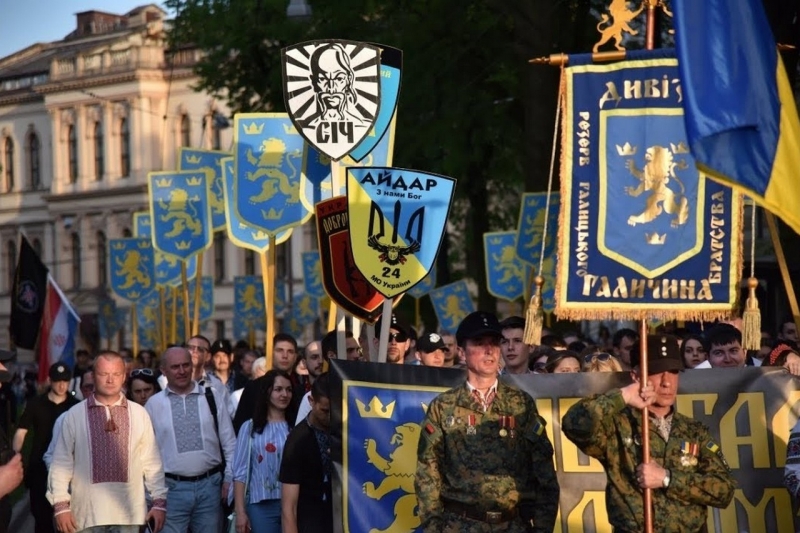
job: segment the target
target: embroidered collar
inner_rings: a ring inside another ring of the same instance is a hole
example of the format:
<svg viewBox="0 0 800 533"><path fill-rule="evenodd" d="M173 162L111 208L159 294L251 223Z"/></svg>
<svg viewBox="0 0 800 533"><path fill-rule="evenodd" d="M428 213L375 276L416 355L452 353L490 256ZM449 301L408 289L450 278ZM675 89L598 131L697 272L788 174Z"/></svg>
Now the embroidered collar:
<svg viewBox="0 0 800 533"><path fill-rule="evenodd" d="M102 407L113 407L120 406L126 409L128 401L124 394L120 393L119 399L112 404L107 406L97 401L95 396L93 393L87 400L87 408Z"/></svg>
<svg viewBox="0 0 800 533"><path fill-rule="evenodd" d="M167 395L171 394L179 396L186 396L192 394L203 394L204 391L201 385L196 381L194 381L194 386L192 390L187 393L183 394L177 392L172 390L168 385L165 390Z"/></svg>

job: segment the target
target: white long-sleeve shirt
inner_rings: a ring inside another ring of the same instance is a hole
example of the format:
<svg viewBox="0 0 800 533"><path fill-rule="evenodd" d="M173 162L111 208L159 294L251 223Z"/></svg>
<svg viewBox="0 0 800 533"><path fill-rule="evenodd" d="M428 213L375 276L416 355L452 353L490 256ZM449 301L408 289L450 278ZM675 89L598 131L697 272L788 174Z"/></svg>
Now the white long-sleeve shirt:
<svg viewBox="0 0 800 533"><path fill-rule="evenodd" d="M220 441L225 456L226 466L223 480L229 483L232 479L232 468L236 443L236 438L224 399L216 388L211 388L217 406L219 427L219 440L215 428L212 414L203 387L196 383L194 389L186 395L176 394L168 387L150 398L145 407L153 422L157 442L160 450L165 472L182 476L196 476L208 471L221 464Z"/></svg>
<svg viewBox="0 0 800 533"><path fill-rule="evenodd" d="M59 437L63 421L67 413L65 412L60 415L56 420L53 429L52 437L47 449L43 457L43 460L49 471L49 469L52 463L55 447Z"/></svg>
<svg viewBox="0 0 800 533"><path fill-rule="evenodd" d="M112 406L99 405L93 396L70 409L65 415L55 448L48 479L47 498L53 506L55 516L71 510L79 531L92 527L108 525L139 525L144 523L146 515L145 487L152 496L154 508L166 510L166 487L162 465L150 418L144 408L120 395L120 399Z"/></svg>

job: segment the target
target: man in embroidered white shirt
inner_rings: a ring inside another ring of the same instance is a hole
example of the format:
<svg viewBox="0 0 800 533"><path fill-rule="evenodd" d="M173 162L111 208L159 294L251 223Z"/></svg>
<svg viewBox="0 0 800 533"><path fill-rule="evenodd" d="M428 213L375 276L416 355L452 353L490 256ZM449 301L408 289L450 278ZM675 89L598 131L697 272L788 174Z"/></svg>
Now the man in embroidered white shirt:
<svg viewBox="0 0 800 533"><path fill-rule="evenodd" d="M94 366L95 393L67 412L56 444L48 479L47 498L53 506L57 530L61 533L138 533L139 527L147 522L151 523L156 533L163 527L166 509L166 489L161 461L149 415L141 406L127 400L121 392L126 374L124 359L115 352L108 351L99 353ZM145 488L149 493L153 503L151 510L146 509Z"/></svg>
<svg viewBox="0 0 800 533"><path fill-rule="evenodd" d="M227 495L232 476L232 469L236 440L231 420L227 413L223 397L214 387L204 388L193 380L193 362L189 351L182 347L173 347L166 350L161 359L161 369L167 380L167 387L150 398L145 406L152 419L156 437L164 465L167 487L167 514L164 531L170 533L217 531L222 519L222 501ZM212 409L212 402L216 415L216 421Z"/></svg>

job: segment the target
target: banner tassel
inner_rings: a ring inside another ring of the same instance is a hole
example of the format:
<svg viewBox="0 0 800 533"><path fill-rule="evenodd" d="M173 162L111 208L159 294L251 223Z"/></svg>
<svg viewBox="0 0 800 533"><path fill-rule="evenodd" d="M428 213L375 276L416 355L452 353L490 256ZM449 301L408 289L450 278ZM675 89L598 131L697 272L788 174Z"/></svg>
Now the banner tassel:
<svg viewBox="0 0 800 533"><path fill-rule="evenodd" d="M530 345L537 345L541 344L543 326L544 314L542 307L542 292L545 279L541 276L536 276L535 280L536 290L530 301L526 314L525 327L523 337L523 343Z"/></svg>
<svg viewBox="0 0 800 533"><path fill-rule="evenodd" d="M751 276L747 281L749 293L743 314L743 346L745 350L759 350L761 342L761 316L758 302L756 294L756 290L759 284L758 279Z"/></svg>

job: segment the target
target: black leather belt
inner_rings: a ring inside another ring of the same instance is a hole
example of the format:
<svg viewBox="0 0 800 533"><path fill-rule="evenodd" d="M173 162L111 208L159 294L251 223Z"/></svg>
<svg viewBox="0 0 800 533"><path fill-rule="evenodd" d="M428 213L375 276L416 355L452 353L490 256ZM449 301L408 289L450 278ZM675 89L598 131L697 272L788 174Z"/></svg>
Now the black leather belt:
<svg viewBox="0 0 800 533"><path fill-rule="evenodd" d="M518 510L514 508L510 510L498 511L489 511L483 512L477 511L474 507L458 502L444 502L444 511L458 516L463 518L467 518L489 524L500 524L512 521L518 516Z"/></svg>
<svg viewBox="0 0 800 533"><path fill-rule="evenodd" d="M169 473L165 473L165 477L176 481L187 482L194 482L202 480L210 477L218 473L222 472L222 465L217 465L217 466L206 472L202 474L194 476L185 476Z"/></svg>

